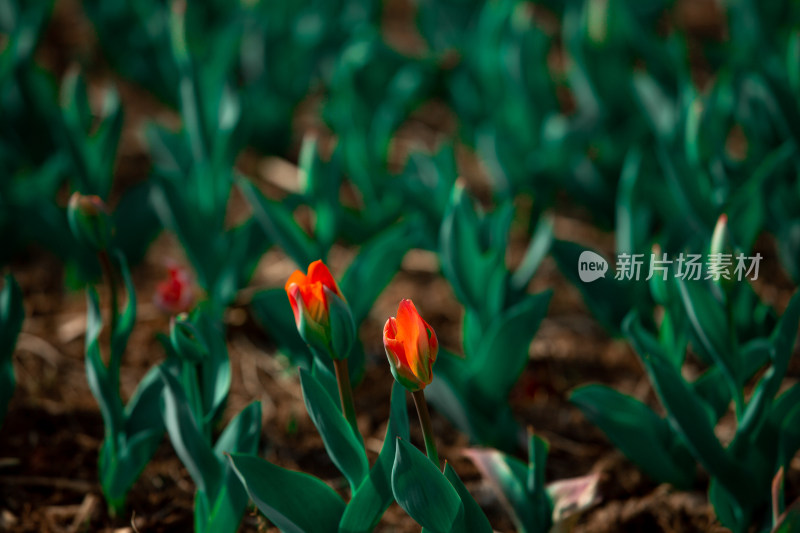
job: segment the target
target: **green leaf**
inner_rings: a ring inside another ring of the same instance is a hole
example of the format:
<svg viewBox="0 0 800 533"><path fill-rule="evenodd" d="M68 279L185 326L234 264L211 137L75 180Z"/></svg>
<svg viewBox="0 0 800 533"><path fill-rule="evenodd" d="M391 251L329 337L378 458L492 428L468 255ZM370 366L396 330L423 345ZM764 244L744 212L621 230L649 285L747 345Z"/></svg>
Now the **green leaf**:
<svg viewBox="0 0 800 533"><path fill-rule="evenodd" d="M282 531L288 533L330 533L338 530L338 524L345 508L345 504L337 494L322 481L310 475L281 468L255 456L242 454L230 454L229 460L250 497L261 512L276 526ZM311 513L309 505L314 505Z"/></svg>
<svg viewBox="0 0 800 533"><path fill-rule="evenodd" d="M215 443L214 448L215 454L222 459L224 453L256 453L258 449L258 444L260 439L261 421L261 406L260 402L252 402L235 417L226 427Z"/></svg>
<svg viewBox="0 0 800 533"><path fill-rule="evenodd" d="M360 435L356 435L354 431L323 387L308 371L300 368L300 378L306 407L311 418L318 430L322 438L329 456L336 466L348 480L354 492L369 473L369 467L364 448Z"/></svg>
<svg viewBox="0 0 800 533"><path fill-rule="evenodd" d="M475 393L474 385L464 380L469 374L466 370L467 361L442 349L436 363L436 378L426 389L426 398L454 425L462 431L470 435L471 440L486 445L497 447L510 452L519 447L520 429L507 402L488 404L483 401L483 395Z"/></svg>
<svg viewBox="0 0 800 533"><path fill-rule="evenodd" d="M789 303L779 323L776 327L770 339L774 347L772 354L773 365L776 369L776 387L773 393L777 391L777 387L783 379L787 369L796 343L798 328L798 324L800 321L800 292L796 292Z"/></svg>
<svg viewBox="0 0 800 533"><path fill-rule="evenodd" d="M539 266L546 256L550 249L553 239L554 225L553 218L545 216L539 221L531 238L524 256L518 267L512 275L510 279L510 285L513 290L524 292Z"/></svg>
<svg viewBox="0 0 800 533"><path fill-rule="evenodd" d="M203 492L213 497L220 489L223 475L221 463L203 434L177 378L167 371L160 369L160 375L165 384L164 393L164 421L173 447L195 483L199 491Z"/></svg>
<svg viewBox="0 0 800 533"><path fill-rule="evenodd" d="M414 520L425 528L437 533L448 533L458 515L463 512L460 498L457 492L444 476L423 453L406 441L398 439L394 464L392 472L392 488L396 501Z"/></svg>
<svg viewBox="0 0 800 533"><path fill-rule="evenodd" d="M118 381L118 375L111 374L103 361L100 349L99 337L102 329L102 315L100 310L97 292L91 286L87 291L86 361L87 380L91 391L98 403L104 423L106 441L113 442L122 431L123 425L122 403L119 396Z"/></svg>
<svg viewBox="0 0 800 533"><path fill-rule="evenodd" d="M195 331L202 337L201 342L208 347L209 357L203 358L199 366L199 378L197 382L200 388L204 418L203 425L210 425L221 416L229 393L231 381L231 371L223 321L214 315L214 309L211 304L198 306L192 313L191 319L196 325Z"/></svg>
<svg viewBox="0 0 800 533"><path fill-rule="evenodd" d="M250 303L255 320L270 336L277 345L279 350L286 355L295 366L300 366L304 368L311 368L311 355L307 346L297 331L292 311L285 290L281 288L261 291L255 294Z"/></svg>
<svg viewBox="0 0 800 533"><path fill-rule="evenodd" d="M355 323L359 324L366 318L376 299L399 270L403 258L412 245L409 238L411 227L410 222L401 222L387 229L362 246L341 279L340 288L345 295L352 311Z"/></svg>
<svg viewBox="0 0 800 533"><path fill-rule="evenodd" d="M213 533L235 533L238 529L249 500L248 495L230 463L224 459L223 454L228 453L246 453L253 454L257 452L261 426L261 407L259 402L254 402L249 405L230 422L221 435L214 447L214 451L223 463L223 480L219 491L211 507L204 516L197 517L197 507L195 508L196 520L202 519L205 525L204 530Z"/></svg>
<svg viewBox="0 0 800 533"><path fill-rule="evenodd" d="M695 475L694 461L680 441L675 438L667 421L657 415L646 405L634 398L603 385L587 385L575 389L570 396L570 401L578 406L586 417L606 434L610 441L632 461L641 467L649 476L660 482L667 482L679 488L687 488L692 485Z"/></svg>
<svg viewBox="0 0 800 533"><path fill-rule="evenodd" d="M526 488L530 496L530 505L541 530L549 530L552 524L553 504L546 489L545 480L545 473L547 458L549 451L549 443L536 435L529 428L528 459L528 474L526 484Z"/></svg>
<svg viewBox="0 0 800 533"><path fill-rule="evenodd" d="M747 525L751 523L750 511L744 508L738 503L736 498L721 484L719 480L712 478L709 486L708 495L709 501L713 506L716 515L721 524L731 529L735 533L744 533L748 530Z"/></svg>
<svg viewBox="0 0 800 533"><path fill-rule="evenodd" d="M731 401L731 393L722 370L716 367L710 368L692 383L693 390L699 397L703 399L710 409L712 423L716 424L719 420L727 411Z"/></svg>
<svg viewBox="0 0 800 533"><path fill-rule="evenodd" d="M237 185L253 209L254 216L267 235L285 251L295 262L301 268L305 268L312 262L324 256L318 245L307 235L295 221L291 213L280 203L265 197L255 186L245 179L238 179Z"/></svg>
<svg viewBox="0 0 800 533"><path fill-rule="evenodd" d="M136 301L136 289L126 259L120 252L116 252L114 255L119 267L119 271L124 284L127 300L125 307L119 316L115 330L111 332L111 357L110 370L118 374L121 363L121 359L126 349L129 337L135 325L137 304Z"/></svg>
<svg viewBox="0 0 800 533"><path fill-rule="evenodd" d="M682 366L685 356L684 351L670 353L659 341L660 340L643 326L639 312L633 309L625 318L622 325L622 329L639 355L642 356L649 354L657 356L664 360L667 360L677 368Z"/></svg>
<svg viewBox="0 0 800 533"><path fill-rule="evenodd" d="M643 360L651 380L668 414L668 419L671 425L682 438L696 459L707 469L711 476L717 478L731 492L746 501L749 491L749 476L745 465L741 465L733 460L717 439L712 425L704 410L697 409L702 402L675 368L657 357L645 356Z"/></svg>
<svg viewBox="0 0 800 533"><path fill-rule="evenodd" d="M550 517L537 514L538 509L531 505L531 495L527 489L528 468L526 464L516 458L493 449L487 449L469 448L464 453L473 462L484 478L494 489L509 514L517 530L522 533L535 533L548 530L541 527L549 523Z"/></svg>
<svg viewBox="0 0 800 533"><path fill-rule="evenodd" d="M477 353L466 355L467 371L489 403L505 403L509 393L529 359L529 346L542 320L546 314L553 291L549 290L529 297L507 310L493 321L484 335Z"/></svg>
<svg viewBox="0 0 800 533"><path fill-rule="evenodd" d="M468 533L492 533L493 530L486 516L481 508L469 492L455 471L450 464L446 462L444 470L444 475L458 493L462 503L464 511L463 515L459 515L460 523L457 522L454 526L453 531Z"/></svg>
<svg viewBox="0 0 800 533"><path fill-rule="evenodd" d="M736 353L732 340L732 333L724 311L724 305L714 297L708 285L704 283L692 283L676 278L676 282L692 329L699 344L698 349L702 349L725 373L728 379L739 386L740 373L735 357Z"/></svg>
<svg viewBox="0 0 800 533"><path fill-rule="evenodd" d="M339 529L343 533L366 533L374 530L384 512L394 500L391 483L391 474L394 461L397 438L409 440L409 423L406 402L406 391L404 387L395 381L392 387L391 410L388 427L382 448L375 464L370 471L369 475L354 493L343 514Z"/></svg>
<svg viewBox="0 0 800 533"><path fill-rule="evenodd" d="M800 388L796 385L791 389L780 397L773 411L771 418L776 425L780 428L778 440L778 464L788 466L800 447L800 403L798 400L800 397Z"/></svg>
<svg viewBox="0 0 800 533"><path fill-rule="evenodd" d="M16 280L10 274L5 277L4 286L0 295L0 426L2 426L15 385L15 378L13 364L13 354L18 335L21 329L25 314L22 292Z"/></svg>
<svg viewBox="0 0 800 533"><path fill-rule="evenodd" d="M491 217L478 212L469 196L461 186L456 185L453 190L450 202L441 225L440 238L440 256L442 270L453 288L459 300L469 307L480 311L483 316L491 317L493 313L499 310L504 296L507 272L504 264L505 234L501 240L495 235L488 234L492 220L498 225L505 221L505 232L510 222L511 208L509 204ZM491 242L499 240L504 242Z"/></svg>

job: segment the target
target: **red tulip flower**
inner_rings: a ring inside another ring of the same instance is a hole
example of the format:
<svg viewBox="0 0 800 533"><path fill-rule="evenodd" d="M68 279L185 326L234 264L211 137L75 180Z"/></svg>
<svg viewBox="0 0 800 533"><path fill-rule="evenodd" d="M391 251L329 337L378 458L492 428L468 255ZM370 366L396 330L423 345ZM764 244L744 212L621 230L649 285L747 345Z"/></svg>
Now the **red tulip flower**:
<svg viewBox="0 0 800 533"><path fill-rule="evenodd" d="M154 297L154 301L157 306L168 313L176 314L190 310L194 303L194 293L189 273L183 267L173 264L167 266L168 274L167 279L158 283Z"/></svg>
<svg viewBox="0 0 800 533"><path fill-rule="evenodd" d="M342 359L347 357L355 337L355 325L345 298L327 267L320 259L311 263L306 274L298 270L291 275L286 283L285 287L294 316L297 328L301 336L313 349L325 352L335 359Z"/></svg>
<svg viewBox="0 0 800 533"><path fill-rule="evenodd" d="M390 317L385 324L383 338L386 353L389 360L392 373L397 381L412 392L424 389L433 380L432 368L438 353L438 340L433 328L422 319L412 301L405 299L400 302L397 313L397 317Z"/></svg>

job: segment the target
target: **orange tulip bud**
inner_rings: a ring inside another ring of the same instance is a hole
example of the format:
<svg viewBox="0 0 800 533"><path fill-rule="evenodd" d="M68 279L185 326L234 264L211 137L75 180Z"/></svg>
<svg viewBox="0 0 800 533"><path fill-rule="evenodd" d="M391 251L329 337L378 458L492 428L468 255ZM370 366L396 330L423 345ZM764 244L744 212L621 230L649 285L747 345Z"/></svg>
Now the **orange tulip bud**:
<svg viewBox="0 0 800 533"><path fill-rule="evenodd" d="M390 317L385 324L383 337L386 353L390 363L391 370L396 380L411 392L423 389L433 380L432 368L438 353L438 341L434 330L420 316L411 300L405 299L400 302L398 309L397 317Z"/></svg>
<svg viewBox="0 0 800 533"><path fill-rule="evenodd" d="M297 269L288 280L285 287L294 315L296 325L301 336L314 350L326 352L335 359L342 359L347 357L355 337L355 326L349 307L343 294L326 266L320 259L310 264L307 275Z"/></svg>

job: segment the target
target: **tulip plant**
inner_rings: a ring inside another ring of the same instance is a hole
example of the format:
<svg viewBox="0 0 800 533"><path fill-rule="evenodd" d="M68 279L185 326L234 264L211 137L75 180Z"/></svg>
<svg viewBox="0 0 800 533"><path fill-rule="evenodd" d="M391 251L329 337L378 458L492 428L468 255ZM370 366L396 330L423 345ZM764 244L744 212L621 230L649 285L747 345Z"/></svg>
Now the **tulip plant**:
<svg viewBox="0 0 800 533"><path fill-rule="evenodd" d="M384 343L391 370L396 379L391 396L391 412L384 444L375 464L370 467L356 420L346 363L354 330L351 311L335 280L324 263L318 261L310 264L307 274L297 271L287 280L286 289L299 333L317 357L327 356L334 362L340 407L313 372L300 368L300 378L307 410L318 430L330 458L348 481L351 497L348 503L319 479L309 475L284 469L254 456L231 454L230 461L259 510L283 531L319 531L368 532L375 528L386 509L394 500L429 532L491 532L491 526L450 465L441 470L435 440L423 391L433 378L432 368L438 353L436 333L421 317L410 300L402 300L396 317L389 318L384 329ZM427 457L409 442L409 427L404 390L410 391L416 404L424 437ZM314 516L308 513L302 501L315 501Z"/></svg>
<svg viewBox="0 0 800 533"><path fill-rule="evenodd" d="M339 202L339 191L342 181L339 152L335 152L329 161L323 161L314 138L307 138L303 145L300 161L302 191L279 202L268 198L253 184L245 180L239 180L239 188L248 199L254 211L254 217L268 236L299 266L311 264L317 256L325 258L338 238L344 238L349 234L338 229L356 223L348 220L358 216L367 228L373 225L365 215L353 214ZM383 222L372 229L361 229L369 235L350 264L341 281L341 294L346 295L356 327L364 321L377 298L399 269L406 252L421 241L423 233L418 218L399 220L387 228L379 227ZM285 296L281 289L267 289L257 293L251 300L251 307L258 322L276 341L280 350L296 365L310 370L313 365L331 366L331 358L327 356L310 358L305 343L292 326L292 315L283 303ZM315 217L311 236L293 219L293 206L306 205L313 208ZM355 337L349 360L349 369L354 378L359 378L363 372L364 354L360 340Z"/></svg>
<svg viewBox="0 0 800 533"><path fill-rule="evenodd" d="M530 343L546 313L552 291L529 296L526 292L528 283L547 251L551 240L551 226L545 218L539 223L524 258L516 271L510 272L506 265L505 257L513 211L510 203L504 204L493 213L485 214L479 210L461 185L456 185L440 234L442 270L465 308L463 331L463 358L445 352L440 362L439 379L431 388L431 400L453 423L479 443L511 451L519 447L524 438L508 404L508 396L528 361Z"/></svg>
<svg viewBox="0 0 800 533"><path fill-rule="evenodd" d="M169 342L164 343L170 356L159 368L160 381L163 385L163 419L172 445L197 487L194 511L196 532L233 533L237 531L248 502L248 497L224 454L229 453L243 453L252 454L257 451L261 432L261 403L253 402L240 412L224 429L214 442L212 432L224 406L230 386L230 367L222 325L213 318L213 311L200 308L194 310L191 315L180 315L172 320Z"/></svg>
<svg viewBox="0 0 800 533"><path fill-rule="evenodd" d="M323 110L323 117L337 133L345 175L361 197L358 213L343 218L347 234L360 241L386 227L407 211L402 187L389 173L390 151L400 126L431 92L433 81L433 65L427 61L412 60L390 48L376 31L365 31L353 38L341 52L332 75L329 100Z"/></svg>
<svg viewBox="0 0 800 533"><path fill-rule="evenodd" d="M711 475L709 497L721 522L734 531L746 531L751 523L760 523L765 509L770 483L778 469L788 463L800 447L798 396L800 389L796 385L780 391L795 344L800 316L800 296L795 294L780 321L768 335L748 337L747 329L739 327L733 307L736 287L727 284L676 280L671 284L653 283L654 296L665 311L658 330L654 334L638 312L632 311L625 321L624 329L639 354L666 412L666 417L660 417L641 401L600 385L589 385L575 389L571 398L593 422L606 432L611 441L654 478L681 487L690 487L695 477L695 462L699 462ZM732 442L721 442L713 430L732 403L737 425ZM689 344L707 368L697 379L688 380L682 373ZM753 393L745 397L745 386L754 382Z"/></svg>
<svg viewBox="0 0 800 533"><path fill-rule="evenodd" d="M8 405L13 395L16 381L13 365L13 352L25 316L25 312L22 299L22 292L17 282L11 275L6 275L4 285L0 294L0 428L8 409Z"/></svg>
<svg viewBox="0 0 800 533"><path fill-rule="evenodd" d="M123 511L127 493L161 442L164 431L160 403L163 386L156 368L151 369L142 380L128 403L124 404L120 394L120 372L123 358L136 318L136 299L135 288L124 256L110 245L113 230L111 218L104 203L97 196L85 196L75 193L71 198L68 213L70 228L78 241L97 254L104 272L109 297L110 325L110 341L105 347L99 338L104 324L97 292L93 287L87 287L86 369L90 390L99 404L105 429L98 465L102 489L111 513L117 515ZM128 301L121 311L119 302L120 282L124 287ZM104 351L108 354L106 363L102 355Z"/></svg>
<svg viewBox="0 0 800 533"><path fill-rule="evenodd" d="M155 164L153 185L150 190L149 199L163 226L178 237L198 277L198 281L218 314L234 299L238 290L247 282L258 260L269 244L259 226L251 218L231 228L225 223L234 176L233 162L241 146L241 103L229 83L234 56L229 46L209 51L213 57L204 62L186 42L186 13L177 2L169 12L170 50L178 69L180 86L179 107L183 123L180 131L174 132L160 126L150 125L145 133Z"/></svg>
<svg viewBox="0 0 800 533"><path fill-rule="evenodd" d="M56 131L61 132L61 141L70 163L73 188L85 195L97 196L104 201L108 200L113 184L113 174L123 121L123 111L118 93L113 87L104 89L102 96L102 106L97 110L92 110L85 79L76 69L70 69L62 81L61 90L61 115L64 128ZM127 189L111 214L115 230L111 238L114 248L119 249L131 264L140 260L161 227L153 209L147 200L149 184L140 184ZM88 259L81 257L83 269L89 268Z"/></svg>
<svg viewBox="0 0 800 533"><path fill-rule="evenodd" d="M549 446L547 442L529 430L528 452L529 458L527 464L514 457L492 449L471 448L464 452L471 459L487 481L494 487L519 533L555 532L570 531L581 513L596 503L598 499L597 488L600 476L596 474L562 480L545 485L545 469Z"/></svg>

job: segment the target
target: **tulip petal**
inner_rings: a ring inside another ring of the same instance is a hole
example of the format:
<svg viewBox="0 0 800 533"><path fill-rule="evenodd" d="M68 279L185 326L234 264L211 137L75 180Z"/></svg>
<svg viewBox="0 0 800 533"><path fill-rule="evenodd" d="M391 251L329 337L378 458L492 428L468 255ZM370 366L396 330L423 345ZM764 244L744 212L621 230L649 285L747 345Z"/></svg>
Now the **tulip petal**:
<svg viewBox="0 0 800 533"><path fill-rule="evenodd" d="M337 283L326 266L320 259L311 263L308 270L308 281L312 283L320 283L331 290L338 296L344 300L344 296L339 288Z"/></svg>
<svg viewBox="0 0 800 533"><path fill-rule="evenodd" d="M286 290L293 313L296 325L299 327L300 321L300 311L298 307L298 299L302 299L302 296L300 294L300 289L298 284L294 283L290 283L286 285Z"/></svg>

